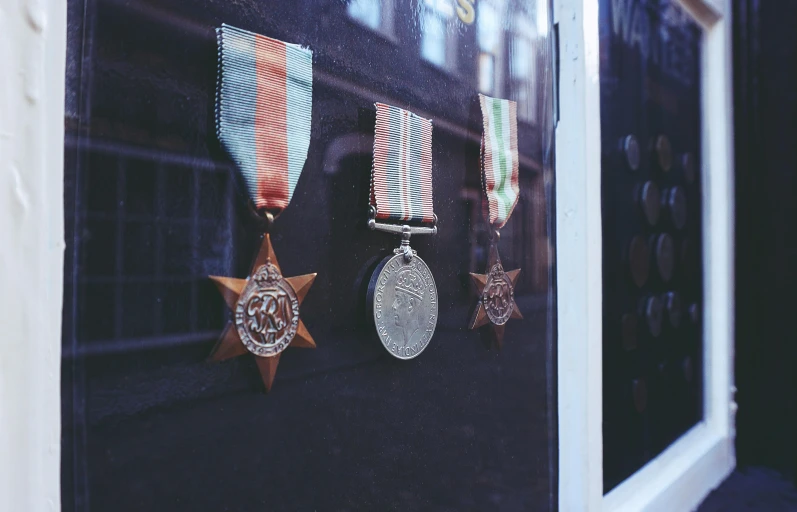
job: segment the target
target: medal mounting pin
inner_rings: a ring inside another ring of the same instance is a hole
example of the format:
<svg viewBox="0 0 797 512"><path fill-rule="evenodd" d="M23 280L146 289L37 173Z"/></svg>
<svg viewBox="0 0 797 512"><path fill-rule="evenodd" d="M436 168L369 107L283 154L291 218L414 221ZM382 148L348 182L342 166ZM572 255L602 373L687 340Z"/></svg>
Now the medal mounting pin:
<svg viewBox="0 0 797 512"><path fill-rule="evenodd" d="M413 226L406 224L402 225L385 223L376 221L376 211L374 207L370 205L369 210L369 216L368 225L370 229L394 234L401 235L402 239L399 248L395 249L394 253L399 254L403 253L405 261L409 262L418 253L410 247L410 239L411 235L433 235L437 234L437 217L435 213L432 227L424 226Z"/></svg>
<svg viewBox="0 0 797 512"><path fill-rule="evenodd" d="M279 213L275 214L265 209L259 209L255 206L254 202L250 200L248 203L248 208L251 216L254 220L261 228L264 233L269 233L273 225L275 220Z"/></svg>

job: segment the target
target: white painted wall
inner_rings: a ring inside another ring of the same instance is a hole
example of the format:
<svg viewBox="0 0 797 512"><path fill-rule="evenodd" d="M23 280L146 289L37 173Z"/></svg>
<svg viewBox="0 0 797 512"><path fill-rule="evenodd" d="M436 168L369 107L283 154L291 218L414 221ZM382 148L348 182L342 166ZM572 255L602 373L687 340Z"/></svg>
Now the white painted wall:
<svg viewBox="0 0 797 512"><path fill-rule="evenodd" d="M64 236L63 219L63 133L66 2L38 0L0 0L0 511L27 512L60 510L60 363Z"/></svg>

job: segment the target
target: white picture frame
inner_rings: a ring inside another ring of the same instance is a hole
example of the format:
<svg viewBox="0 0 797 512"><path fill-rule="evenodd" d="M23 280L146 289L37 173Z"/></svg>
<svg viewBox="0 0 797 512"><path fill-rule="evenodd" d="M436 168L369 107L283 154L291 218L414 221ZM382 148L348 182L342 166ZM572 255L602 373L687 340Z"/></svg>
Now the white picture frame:
<svg viewBox="0 0 797 512"><path fill-rule="evenodd" d="M602 282L600 100L598 14L598 0L556 0L553 20L559 26L559 121L556 131L556 195L558 348L559 510L578 512L661 511L663 512L694 510L711 490L720 484L735 467L734 430L736 408L733 383L733 227L734 223L731 12L729 0L679 0L703 29L703 50L701 58L702 153L704 272L704 419L672 444L666 450L604 496L603 489L602 388Z"/></svg>

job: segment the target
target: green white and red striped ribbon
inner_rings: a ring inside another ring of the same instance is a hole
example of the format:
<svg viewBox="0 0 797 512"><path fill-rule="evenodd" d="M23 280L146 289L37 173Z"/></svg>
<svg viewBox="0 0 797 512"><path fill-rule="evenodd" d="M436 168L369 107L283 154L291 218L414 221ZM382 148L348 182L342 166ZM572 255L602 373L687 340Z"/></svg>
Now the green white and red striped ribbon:
<svg viewBox="0 0 797 512"><path fill-rule="evenodd" d="M370 201L375 210L377 219L399 222L418 222L429 223L434 222L432 187L432 122L406 110L376 102L376 123Z"/></svg>
<svg viewBox="0 0 797 512"><path fill-rule="evenodd" d="M236 163L251 199L258 210L265 210L277 214L288 206L305 163L310 139L312 98L312 53L309 49L224 24L217 29L219 65L216 105L217 137Z"/></svg>
<svg viewBox="0 0 797 512"><path fill-rule="evenodd" d="M517 104L513 101L493 98L480 94L479 98L482 112L484 129L481 146L481 155L483 175L483 185L487 200L487 216L491 225L498 229L506 224L518 200L519 194L519 162L517 136Z"/></svg>

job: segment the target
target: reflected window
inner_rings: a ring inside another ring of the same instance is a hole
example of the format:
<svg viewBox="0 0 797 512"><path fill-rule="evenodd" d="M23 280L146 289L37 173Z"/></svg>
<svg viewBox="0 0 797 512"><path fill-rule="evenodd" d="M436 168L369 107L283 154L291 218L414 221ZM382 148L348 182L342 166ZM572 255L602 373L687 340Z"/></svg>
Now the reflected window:
<svg viewBox="0 0 797 512"><path fill-rule="evenodd" d="M364 26L390 38L393 38L393 10L394 12L393 0L351 0L347 7L347 13L349 17Z"/></svg>
<svg viewBox="0 0 797 512"><path fill-rule="evenodd" d="M504 36L500 21L501 13L504 8L503 0L479 2L477 26L477 37L480 51L478 65L478 86L481 93L499 95L502 88L501 74L504 68L503 44Z"/></svg>
<svg viewBox="0 0 797 512"><path fill-rule="evenodd" d="M421 56L427 61L441 68L452 70L456 68L456 31L452 25L456 18L453 3L447 0L424 0L421 15L422 34L421 45Z"/></svg>
<svg viewBox="0 0 797 512"><path fill-rule="evenodd" d="M366 26L374 30L378 30L381 25L381 4L379 0L352 0L347 9L349 16Z"/></svg>
<svg viewBox="0 0 797 512"><path fill-rule="evenodd" d="M78 220L81 224L81 273L76 283L84 305L76 327L81 342L77 356L126 353L187 343L209 341L217 337L217 326L223 322L224 309L212 300L214 292L206 276L231 272L234 258L233 245L225 242L232 239L235 223L232 215L233 191L228 169L222 164L200 158L189 158L159 150L141 150L123 143L104 143L85 142L86 177L80 184L79 194L85 198Z"/></svg>
<svg viewBox="0 0 797 512"><path fill-rule="evenodd" d="M480 92L487 94L493 94L495 70L495 57L489 53L483 52L479 54L478 73L478 85Z"/></svg>
<svg viewBox="0 0 797 512"><path fill-rule="evenodd" d="M509 72L511 93L512 99L518 103L518 120L532 122L536 116L536 105L530 92L534 86L536 78L536 71L538 65L535 48L538 24L529 15L521 15L516 20L510 45L510 67Z"/></svg>

